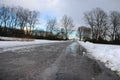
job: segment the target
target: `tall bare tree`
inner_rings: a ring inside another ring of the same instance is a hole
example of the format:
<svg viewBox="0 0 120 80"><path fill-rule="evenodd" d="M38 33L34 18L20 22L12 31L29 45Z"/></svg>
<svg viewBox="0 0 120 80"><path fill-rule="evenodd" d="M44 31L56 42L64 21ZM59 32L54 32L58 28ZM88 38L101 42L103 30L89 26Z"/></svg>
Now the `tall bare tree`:
<svg viewBox="0 0 120 80"><path fill-rule="evenodd" d="M27 33L28 34L30 35L32 31L37 23L38 22L39 14L37 11L32 11L28 9L25 9L21 7L12 7L1 5L0 8L0 35L2 35L6 36L12 34L10 35L14 34L14 31L16 34L19 28L20 34L18 35L22 35L23 32L23 35L26 35L24 30L26 27Z"/></svg>
<svg viewBox="0 0 120 80"><path fill-rule="evenodd" d="M94 25L95 25L94 19L94 15L91 11L89 12L84 13L85 22L91 27L91 29L92 39L96 38L95 37Z"/></svg>
<svg viewBox="0 0 120 80"><path fill-rule="evenodd" d="M3 10L4 10L3 6L1 7L0 8L0 31L3 23Z"/></svg>
<svg viewBox="0 0 120 80"><path fill-rule="evenodd" d="M39 22L39 17L40 13L37 11L29 11L28 16L28 22L29 26L28 24L29 28L29 32L31 35L34 29L36 24L37 25Z"/></svg>
<svg viewBox="0 0 120 80"><path fill-rule="evenodd" d="M67 41L69 34L71 34L73 32L72 28L74 27L73 20L72 18L67 16L68 15L64 15L61 20L62 27L64 28L64 32L65 38Z"/></svg>
<svg viewBox="0 0 120 80"><path fill-rule="evenodd" d="M57 25L57 21L56 18L50 18L52 19L48 19L47 22L47 31L50 32L50 35L53 35L53 31L54 32Z"/></svg>
<svg viewBox="0 0 120 80"><path fill-rule="evenodd" d="M91 11L84 14L86 22L90 25L92 33L92 38L98 40L100 38L105 39L106 35L107 28L108 28L107 24L108 18L107 14L104 12L105 11L99 8L95 8L97 9L94 9Z"/></svg>
<svg viewBox="0 0 120 80"><path fill-rule="evenodd" d="M9 12L9 8L4 6L3 7L3 25L6 32L7 22L8 22L10 17Z"/></svg>
<svg viewBox="0 0 120 80"><path fill-rule="evenodd" d="M111 41L116 40L120 38L119 34L120 36L120 12L114 11L113 10L110 14L110 25L111 23L110 27L111 26L110 30L111 34L110 32L111 36L111 40L113 40Z"/></svg>

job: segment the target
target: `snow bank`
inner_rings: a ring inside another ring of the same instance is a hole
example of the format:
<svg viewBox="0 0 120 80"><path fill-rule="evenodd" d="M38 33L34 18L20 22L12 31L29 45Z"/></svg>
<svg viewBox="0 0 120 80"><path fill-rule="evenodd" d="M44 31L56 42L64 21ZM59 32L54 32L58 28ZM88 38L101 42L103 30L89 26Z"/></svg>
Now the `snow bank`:
<svg viewBox="0 0 120 80"><path fill-rule="evenodd" d="M21 38L9 37L4 37L0 36L0 40L3 41L32 41L33 39Z"/></svg>
<svg viewBox="0 0 120 80"><path fill-rule="evenodd" d="M0 41L0 48L5 48L12 47L21 46L28 45L37 44L50 43L59 42L61 41L57 41L45 40L34 40L32 41ZM61 42L63 42L62 40Z"/></svg>
<svg viewBox="0 0 120 80"><path fill-rule="evenodd" d="M116 73L120 75L120 46L118 45L107 45L99 44L95 44L88 42L78 42L88 50L88 54L92 55L95 59L100 60L100 61L105 63L105 66L116 72Z"/></svg>

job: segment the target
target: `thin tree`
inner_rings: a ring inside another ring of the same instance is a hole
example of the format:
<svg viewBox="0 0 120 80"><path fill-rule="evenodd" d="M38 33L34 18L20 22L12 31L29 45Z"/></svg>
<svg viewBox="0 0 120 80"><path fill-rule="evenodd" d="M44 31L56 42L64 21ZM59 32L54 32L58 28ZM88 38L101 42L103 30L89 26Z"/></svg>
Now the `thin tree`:
<svg viewBox="0 0 120 80"><path fill-rule="evenodd" d="M73 32L72 28L74 27L73 20L72 18L67 16L68 15L64 15L61 20L62 27L64 28L64 32L65 38L67 41L69 34L71 34Z"/></svg>
<svg viewBox="0 0 120 80"><path fill-rule="evenodd" d="M120 35L120 12L114 11L113 10L110 14L110 25L111 23L110 28L111 26L110 30L111 38L112 41L115 40L119 39L118 35Z"/></svg>
<svg viewBox="0 0 120 80"><path fill-rule="evenodd" d="M92 33L92 38L98 40L100 38L105 39L106 36L107 26L108 28L107 23L108 17L106 13L107 12L103 12L105 11L99 8L96 8L91 11L84 14L86 22L90 25Z"/></svg>
<svg viewBox="0 0 120 80"><path fill-rule="evenodd" d="M35 25L39 24L39 18L40 12L36 11L29 11L28 15L28 19L29 29L30 34L32 34L33 30L34 32Z"/></svg>
<svg viewBox="0 0 120 80"><path fill-rule="evenodd" d="M53 35L53 31L54 32L57 25L57 21L56 18L50 18L52 19L48 19L47 22L47 31L50 32L50 35Z"/></svg>

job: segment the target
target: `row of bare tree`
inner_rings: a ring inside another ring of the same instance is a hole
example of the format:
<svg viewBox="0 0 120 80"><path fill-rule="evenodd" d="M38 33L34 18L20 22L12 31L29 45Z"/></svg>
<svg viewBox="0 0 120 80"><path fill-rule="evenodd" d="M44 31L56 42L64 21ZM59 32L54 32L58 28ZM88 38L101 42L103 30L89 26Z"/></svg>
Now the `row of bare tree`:
<svg viewBox="0 0 120 80"><path fill-rule="evenodd" d="M35 11L32 11L28 9L25 9L21 7L10 7L6 6L2 5L4 6L0 6L0 35L7 36L8 33L10 36L9 32L14 32L15 29L17 29L16 31L18 30L24 33L24 30L26 30L25 34L27 34L31 35L32 33L32 28L33 30L36 24L37 24L39 20L38 21L39 16L39 12ZM12 36L14 33L11 33ZM21 35L22 35L22 33L18 34Z"/></svg>
<svg viewBox="0 0 120 80"><path fill-rule="evenodd" d="M60 35L63 39L67 40L69 36L73 31L72 29L74 26L73 19L72 18L67 16L68 15L64 15L61 20L59 25L58 26L57 19L56 18L52 18L47 20L47 30L50 34L49 37L52 33L52 35L55 34L58 36ZM47 33L46 35L48 35ZM60 24L61 24L62 25L60 25ZM60 27L61 26L61 29Z"/></svg>
<svg viewBox="0 0 120 80"><path fill-rule="evenodd" d="M119 40L120 40L120 12L116 11L111 11L109 15L103 10L99 8L96 8L92 10L85 13L84 16L86 23L90 26L91 30L91 35L92 33L91 37L92 39L99 40L99 39L108 40L108 39L112 41Z"/></svg>
<svg viewBox="0 0 120 80"><path fill-rule="evenodd" d="M39 24L40 22L40 12L36 11L32 11L28 9L26 9L22 7L11 7L3 5L1 6L0 7L0 36L6 36L23 37L38 36L40 35L34 35L37 33L33 32L36 30L34 30L35 26ZM61 20L61 25L58 25L57 20L56 18L51 18L47 20L46 27L47 28L45 32L44 30L45 35L42 36L44 37L62 37L62 39L66 39L67 40L69 35L72 31L71 28L74 27L72 18L67 16L68 15L64 15ZM40 32L36 34L42 33L44 32L37 31ZM62 26L62 28L59 27Z"/></svg>

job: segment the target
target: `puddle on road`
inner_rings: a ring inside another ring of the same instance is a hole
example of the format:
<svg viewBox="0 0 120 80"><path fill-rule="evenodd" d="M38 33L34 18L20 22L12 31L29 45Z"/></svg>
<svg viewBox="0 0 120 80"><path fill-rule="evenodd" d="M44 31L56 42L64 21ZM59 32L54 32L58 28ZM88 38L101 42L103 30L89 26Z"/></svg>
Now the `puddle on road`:
<svg viewBox="0 0 120 80"><path fill-rule="evenodd" d="M96 61L91 59L84 55L88 52L85 51L87 50L78 44L80 43L75 42L74 43L67 47L67 50L66 48L67 53L72 55L76 57L79 57L77 56L81 57L80 61L87 61L84 63L89 65L87 66L91 66L92 68L90 69L94 71L91 72L96 75L99 75L97 74L102 73L102 70ZM87 64L89 63L93 63L91 64ZM84 64L80 64L83 65L84 65ZM82 59L83 60L81 60L81 59ZM82 63L83 62L81 62L81 63Z"/></svg>
<svg viewBox="0 0 120 80"><path fill-rule="evenodd" d="M74 56L78 56L79 55L84 56L85 52L86 54L86 49L85 49L78 44L80 43L75 42L73 43L69 46L68 46L66 50L67 52L68 53Z"/></svg>
<svg viewBox="0 0 120 80"><path fill-rule="evenodd" d="M66 59L65 59L60 67L62 67L56 75L57 76L55 80L120 80L120 78L115 74L104 66L103 64L98 61L95 60L90 58L87 56L86 56L87 54L86 49L85 49L76 42L74 42L74 43L67 47L66 51L67 51ZM97 63L99 62L99 64Z"/></svg>

